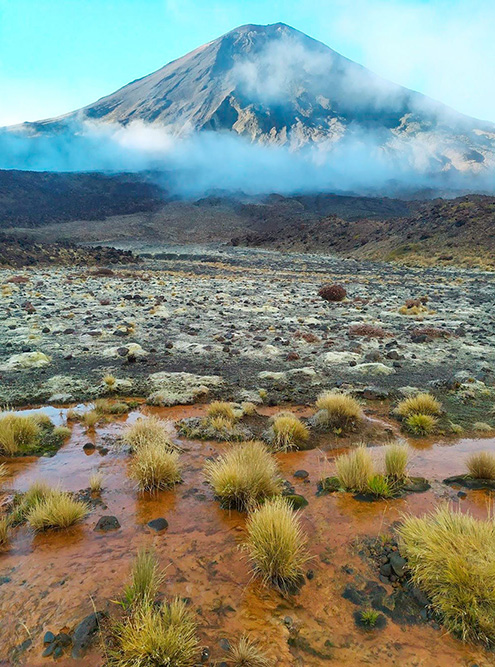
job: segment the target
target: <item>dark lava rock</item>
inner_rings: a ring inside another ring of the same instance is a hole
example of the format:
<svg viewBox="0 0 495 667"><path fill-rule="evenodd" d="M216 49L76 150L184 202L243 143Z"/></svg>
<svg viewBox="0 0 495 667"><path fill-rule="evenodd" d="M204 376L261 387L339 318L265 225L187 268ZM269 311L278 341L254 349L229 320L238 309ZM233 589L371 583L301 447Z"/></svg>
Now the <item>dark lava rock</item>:
<svg viewBox="0 0 495 667"><path fill-rule="evenodd" d="M340 482L338 477L328 477L318 482L317 487L317 495L324 495L328 493L335 492L340 490Z"/></svg>
<svg viewBox="0 0 495 667"><path fill-rule="evenodd" d="M444 479L443 482L448 485L457 485L462 486L469 489L480 490L486 490L495 489L495 480L491 480L475 479L467 475L459 475Z"/></svg>
<svg viewBox="0 0 495 667"><path fill-rule="evenodd" d="M42 654L42 657L48 657L52 655L56 647L56 645L55 643L51 643L45 648Z"/></svg>
<svg viewBox="0 0 495 667"><path fill-rule="evenodd" d="M398 577L402 577L406 572L407 565L407 561L397 552L392 552L390 559L390 565L394 572Z"/></svg>
<svg viewBox="0 0 495 667"><path fill-rule="evenodd" d="M366 400L384 400L388 399L390 394L386 389L382 389L377 387L365 387L361 393L362 397Z"/></svg>
<svg viewBox="0 0 495 667"><path fill-rule="evenodd" d="M94 612L85 617L76 627L73 633L72 638L73 645L72 656L75 659L80 658L85 650L89 647L95 636L99 628L100 621L104 619L106 616L105 612Z"/></svg>
<svg viewBox="0 0 495 667"><path fill-rule="evenodd" d="M56 638L56 640L61 646L65 647L69 646L72 642L72 638L68 634L64 633L59 633Z"/></svg>
<svg viewBox="0 0 495 667"><path fill-rule="evenodd" d="M114 530L120 529L120 524L117 518L114 516L108 515L110 516L104 516L100 517L93 531L104 532L108 532Z"/></svg>
<svg viewBox="0 0 495 667"><path fill-rule="evenodd" d="M44 644L48 644L52 643L55 639L55 636L53 632L49 631L47 631L44 636L43 642Z"/></svg>
<svg viewBox="0 0 495 667"><path fill-rule="evenodd" d="M366 600L366 596L353 585L349 583L345 588L342 594L342 597L347 600L358 606L362 605Z"/></svg>
<svg viewBox="0 0 495 667"><path fill-rule="evenodd" d="M309 475L309 473L305 470L297 470L294 474L293 476L298 479L306 479Z"/></svg>
<svg viewBox="0 0 495 667"><path fill-rule="evenodd" d="M406 493L421 493L430 490L431 486L427 479L420 477L410 477L403 486L401 490Z"/></svg>
<svg viewBox="0 0 495 667"><path fill-rule="evenodd" d="M160 532L167 529L169 524L165 518L157 518L148 522L148 527L157 532Z"/></svg>
<svg viewBox="0 0 495 667"><path fill-rule="evenodd" d="M83 450L86 452L91 452L95 450L96 448L95 444L90 442L83 444Z"/></svg>
<svg viewBox="0 0 495 667"><path fill-rule="evenodd" d="M285 496L286 500L291 504L293 509L296 510L300 509L308 505L307 499L303 496L299 494L290 494Z"/></svg>

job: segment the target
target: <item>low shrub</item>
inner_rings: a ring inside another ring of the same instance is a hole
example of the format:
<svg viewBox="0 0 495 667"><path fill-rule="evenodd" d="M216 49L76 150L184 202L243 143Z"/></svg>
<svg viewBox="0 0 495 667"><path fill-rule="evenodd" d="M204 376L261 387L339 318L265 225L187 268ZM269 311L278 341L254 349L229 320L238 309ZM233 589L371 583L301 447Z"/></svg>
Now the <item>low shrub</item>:
<svg viewBox="0 0 495 667"><path fill-rule="evenodd" d="M324 284L319 288L318 295L324 300L330 302L338 302L342 301L346 298L347 294L346 289L342 285L338 284Z"/></svg>
<svg viewBox="0 0 495 667"><path fill-rule="evenodd" d="M369 324L364 323L351 326L348 331L349 336L354 337L379 338L383 338L387 336L386 331L382 327Z"/></svg>
<svg viewBox="0 0 495 667"><path fill-rule="evenodd" d="M406 518L398 530L401 554L407 559L414 584L423 590L430 599L434 609L442 618L446 628L464 640L478 640L493 648L495 644L495 524L492 518L482 520L453 510L448 506L443 506L421 518L411 516Z"/></svg>
<svg viewBox="0 0 495 667"><path fill-rule="evenodd" d="M309 559L307 548L307 539L302 530L298 514L294 512L289 503L283 497L277 497L267 501L249 516L246 524L247 534L246 550L255 570L266 584L271 584L283 591L289 591L300 582L303 572L303 567Z"/></svg>
<svg viewBox="0 0 495 667"><path fill-rule="evenodd" d="M213 488L216 496L227 506L243 511L266 499L281 493L281 480L279 476L277 463L262 443L258 442L247 442L235 446L215 460L206 462L205 473L206 478Z"/></svg>

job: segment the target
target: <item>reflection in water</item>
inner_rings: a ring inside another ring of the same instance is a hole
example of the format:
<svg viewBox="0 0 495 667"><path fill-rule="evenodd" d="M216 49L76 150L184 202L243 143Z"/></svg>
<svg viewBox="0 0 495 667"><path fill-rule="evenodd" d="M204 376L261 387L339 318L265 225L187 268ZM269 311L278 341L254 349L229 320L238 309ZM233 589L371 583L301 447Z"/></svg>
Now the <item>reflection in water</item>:
<svg viewBox="0 0 495 667"><path fill-rule="evenodd" d="M445 667L476 664L486 667L494 661L479 648L466 646L427 625L402 627L390 622L385 630L367 633L356 628L352 616L357 607L340 596L347 583L359 584L378 574L358 557L352 546L356 536L373 535L388 531L404 512L425 513L446 497L479 516L487 516L488 493L468 490L466 500L457 499L456 491L436 483L429 492L391 501L363 503L344 493L316 497L316 484L323 474L334 474L334 451L315 450L277 455L283 475L310 503L300 514L314 558L310 566L315 575L294 599L286 599L254 580L248 563L239 548L245 536L245 515L222 510L201 476L205 458L230 446L224 443L182 441L183 482L173 490L150 495L139 494L127 476L126 453L111 446L126 418L98 427L90 439L81 425L75 423L70 441L53 457L27 458L7 462L11 475L4 486L12 490L24 491L37 478L71 491L87 488L90 475L98 470L103 476L102 507L95 509L84 523L65 532L53 532L34 536L25 525L14 531L11 547L0 556L0 622L0 658L6 659L6 649L26 639L29 630L34 644L24 655L24 664L35 667L46 663L41 657L43 632L71 628L95 608L112 612L112 600L118 599L138 547L153 545L165 570L165 595L190 598L197 613L202 643L210 648L212 660L226 659L218 641L248 632L263 641L276 666L305 665L311 667L324 664L323 655L331 649L334 664L350 667L360 665ZM437 481L463 471L467 453L487 449L495 451L495 440L481 439L439 444L430 441L415 449L411 473ZM143 411L174 419L203 414L203 405L161 409L145 407ZM110 533L94 533L94 526L101 515L116 515L122 527ZM63 658L59 665L101 665L103 661L97 649L82 662ZM162 516L170 523L167 530L156 534L146 523ZM97 448L90 457L82 446L88 441L111 448L107 456L101 456ZM287 616L298 632L298 646L290 648ZM292 477L298 468L309 471L308 482ZM382 458L380 446L371 450L378 465ZM130 421L137 419L139 411L126 417ZM262 412L273 415L274 408Z"/></svg>

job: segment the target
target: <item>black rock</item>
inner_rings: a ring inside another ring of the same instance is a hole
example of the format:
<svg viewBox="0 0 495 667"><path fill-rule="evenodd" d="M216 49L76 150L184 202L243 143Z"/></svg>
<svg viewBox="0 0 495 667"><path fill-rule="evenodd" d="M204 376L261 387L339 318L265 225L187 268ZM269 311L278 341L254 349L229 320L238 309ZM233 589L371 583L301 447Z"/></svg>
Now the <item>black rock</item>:
<svg viewBox="0 0 495 667"><path fill-rule="evenodd" d="M44 636L43 642L44 644L48 644L52 643L55 639L55 636L53 632L49 631L47 631Z"/></svg>
<svg viewBox="0 0 495 667"><path fill-rule="evenodd" d="M65 647L70 645L72 643L72 639L69 634L63 633L59 633L56 638L56 640L60 645Z"/></svg>
<svg viewBox="0 0 495 667"><path fill-rule="evenodd" d="M403 558L402 558L398 552L393 552L390 557L390 563L391 567L394 572L399 578L405 575L407 567L407 561Z"/></svg>
<svg viewBox="0 0 495 667"><path fill-rule="evenodd" d="M94 451L96 448L95 444L90 442L86 443L83 446L84 451L88 452L90 451Z"/></svg>
<svg viewBox="0 0 495 667"><path fill-rule="evenodd" d="M167 529L169 524L165 518L159 518L149 521L147 525L152 529L156 531L156 532L160 532Z"/></svg>
<svg viewBox="0 0 495 667"><path fill-rule="evenodd" d="M309 473L305 470L297 470L294 474L293 476L298 479L306 479L309 475Z"/></svg>
<svg viewBox="0 0 495 667"><path fill-rule="evenodd" d="M380 570L380 574L384 576L385 577L389 577L392 573L392 568L390 563L386 563L381 565Z"/></svg>
<svg viewBox="0 0 495 667"><path fill-rule="evenodd" d="M108 515L110 516L104 516L100 517L93 531L106 532L116 530L120 528L120 524L117 518L114 516Z"/></svg>
<svg viewBox="0 0 495 667"><path fill-rule="evenodd" d="M76 659L80 658L85 650L89 647L99 628L99 623L107 615L103 612L94 612L85 617L76 627L73 633L72 638L73 644L72 657Z"/></svg>
<svg viewBox="0 0 495 667"><path fill-rule="evenodd" d="M291 504L293 509L296 510L300 509L308 505L308 501L304 496L297 494L290 494L285 496L286 500Z"/></svg>
<svg viewBox="0 0 495 667"><path fill-rule="evenodd" d="M56 645L55 643L51 643L45 648L42 654L42 657L48 657L52 655L55 649Z"/></svg>

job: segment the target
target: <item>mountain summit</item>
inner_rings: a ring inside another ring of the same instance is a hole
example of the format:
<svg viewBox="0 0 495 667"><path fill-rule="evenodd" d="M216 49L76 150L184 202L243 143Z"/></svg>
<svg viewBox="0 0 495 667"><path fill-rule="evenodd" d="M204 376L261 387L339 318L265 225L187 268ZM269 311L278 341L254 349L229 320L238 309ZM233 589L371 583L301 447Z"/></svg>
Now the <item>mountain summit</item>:
<svg viewBox="0 0 495 667"><path fill-rule="evenodd" d="M387 81L301 32L281 23L270 25L245 25L234 30L82 109L57 119L27 124L34 131L54 129L68 121L79 119L126 124L136 121L163 126L178 134L194 130L228 131L243 135L253 141L286 145L296 149L310 143L322 144L330 148L347 136L359 137L366 133L381 148L393 150L413 138L420 141L419 147L443 169L451 168L479 170L495 161L495 125L469 118L423 95Z"/></svg>

